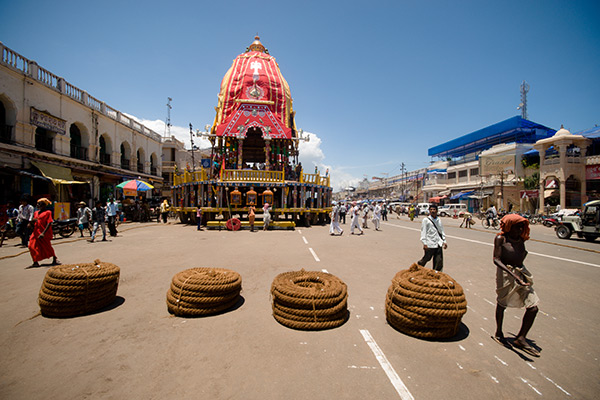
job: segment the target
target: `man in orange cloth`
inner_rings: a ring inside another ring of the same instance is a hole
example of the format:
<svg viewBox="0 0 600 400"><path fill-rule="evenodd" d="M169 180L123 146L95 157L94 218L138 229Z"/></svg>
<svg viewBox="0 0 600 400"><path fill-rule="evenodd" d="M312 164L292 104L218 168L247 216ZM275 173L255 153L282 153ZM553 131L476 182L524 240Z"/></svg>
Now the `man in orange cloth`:
<svg viewBox="0 0 600 400"><path fill-rule="evenodd" d="M533 282L532 275L523 264L527 253L524 242L529 239L529 220L517 214L508 214L500 220L501 233L496 236L494 243L493 261L496 266L496 290L497 294L496 323L497 327L495 334L492 338L500 344L507 346L507 342L503 335L502 326L506 307L522 308L526 309L520 330L513 342L513 346L535 357L540 357L539 351L528 343L526 336L532 326L538 311L539 298L533 289Z"/></svg>
<svg viewBox="0 0 600 400"><path fill-rule="evenodd" d="M29 267L39 267L39 261L52 257L53 258L52 265L59 265L60 263L57 258L51 243L51 239L53 238L52 221L53 223L52 212L48 208L51 203L47 198L42 198L38 200L37 205L38 211L35 211L32 221L33 225L33 231L30 237L28 246L33 262L33 264Z"/></svg>

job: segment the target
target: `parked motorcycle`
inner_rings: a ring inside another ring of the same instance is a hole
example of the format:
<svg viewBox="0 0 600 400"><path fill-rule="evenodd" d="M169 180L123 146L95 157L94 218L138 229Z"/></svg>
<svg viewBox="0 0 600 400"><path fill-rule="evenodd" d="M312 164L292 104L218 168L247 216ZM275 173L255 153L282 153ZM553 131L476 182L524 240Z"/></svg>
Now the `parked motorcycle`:
<svg viewBox="0 0 600 400"><path fill-rule="evenodd" d="M547 227L553 227L557 225L560 221L559 217L553 216L544 216L542 220L542 224Z"/></svg>
<svg viewBox="0 0 600 400"><path fill-rule="evenodd" d="M0 247L1 247L5 239L11 239L17 236L16 227L16 220L12 220L7 222L0 228Z"/></svg>
<svg viewBox="0 0 600 400"><path fill-rule="evenodd" d="M70 237L77 229L77 218L68 218L70 219L63 220L53 221L52 225L53 233L54 235L58 234L64 238Z"/></svg>

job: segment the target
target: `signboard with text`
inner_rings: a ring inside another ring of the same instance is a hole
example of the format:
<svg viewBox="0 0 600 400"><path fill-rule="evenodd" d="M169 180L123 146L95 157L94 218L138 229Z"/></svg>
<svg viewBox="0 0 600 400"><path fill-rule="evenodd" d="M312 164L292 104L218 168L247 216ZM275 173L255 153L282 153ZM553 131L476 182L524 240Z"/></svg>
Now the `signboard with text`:
<svg viewBox="0 0 600 400"><path fill-rule="evenodd" d="M490 156L480 156L480 171L481 175L500 175L501 173L508 174L514 174L515 168L515 155L494 155Z"/></svg>
<svg viewBox="0 0 600 400"><path fill-rule="evenodd" d="M64 220L70 218L70 203L64 202L55 202L54 205L54 220Z"/></svg>
<svg viewBox="0 0 600 400"><path fill-rule="evenodd" d="M600 179L600 165L590 165L586 166L586 180L595 180Z"/></svg>

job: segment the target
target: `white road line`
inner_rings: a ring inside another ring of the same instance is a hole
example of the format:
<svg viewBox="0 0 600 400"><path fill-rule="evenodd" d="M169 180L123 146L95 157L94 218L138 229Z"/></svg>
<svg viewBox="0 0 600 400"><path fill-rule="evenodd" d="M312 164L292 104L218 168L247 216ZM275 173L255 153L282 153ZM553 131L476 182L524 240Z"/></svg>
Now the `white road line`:
<svg viewBox="0 0 600 400"><path fill-rule="evenodd" d="M528 254L552 259L562 261L574 263L600 268L600 265L581 261L570 259L539 253L529 251ZM451 238L455 239L484 245L489 246L493 246L493 243L483 242L475 240L459 237L448 235L446 235L447 238ZM391 224L387 223L386 225L390 225L391 226L409 230L418 231L420 232L420 229L413 228L400 226L399 225Z"/></svg>
<svg viewBox="0 0 600 400"><path fill-rule="evenodd" d="M297 232L300 234L302 234L301 230L299 229Z"/></svg>
<svg viewBox="0 0 600 400"><path fill-rule="evenodd" d="M307 240L303 235L302 238L305 244L308 244L308 241Z"/></svg>
<svg viewBox="0 0 600 400"><path fill-rule="evenodd" d="M496 383L499 383L498 379L493 376L490 374L489 373L490 378Z"/></svg>
<svg viewBox="0 0 600 400"><path fill-rule="evenodd" d="M373 338L368 330L360 330L360 332L386 374L402 400L414 400L414 398L389 362L386 357Z"/></svg>
<svg viewBox="0 0 600 400"><path fill-rule="evenodd" d="M508 366L508 364L504 361L499 358L500 357L494 356L497 360L503 364L503 365Z"/></svg>
<svg viewBox="0 0 600 400"><path fill-rule="evenodd" d="M521 377L519 378L537 393L537 394L541 396L543 394L533 386L525 379Z"/></svg>
<svg viewBox="0 0 600 400"><path fill-rule="evenodd" d="M317 262L320 262L320 260L312 248L309 248L309 252L310 251Z"/></svg>
<svg viewBox="0 0 600 400"><path fill-rule="evenodd" d="M322 269L322 272L327 273L329 273L326 269Z"/></svg>
<svg viewBox="0 0 600 400"><path fill-rule="evenodd" d="M567 396L571 396L571 394L563 389L562 387L557 384L551 379L547 377L543 374L540 375L553 384L560 390L566 394Z"/></svg>

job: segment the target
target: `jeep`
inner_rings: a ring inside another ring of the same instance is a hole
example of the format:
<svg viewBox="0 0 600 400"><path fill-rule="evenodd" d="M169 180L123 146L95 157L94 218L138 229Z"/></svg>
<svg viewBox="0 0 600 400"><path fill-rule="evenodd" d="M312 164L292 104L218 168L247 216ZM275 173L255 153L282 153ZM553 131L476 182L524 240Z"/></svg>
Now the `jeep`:
<svg viewBox="0 0 600 400"><path fill-rule="evenodd" d="M562 220L556 225L555 230L558 238L565 239L569 239L574 232L579 238L584 238L588 241L593 241L600 236L600 200L595 200L584 204L584 208L581 215L564 216Z"/></svg>

